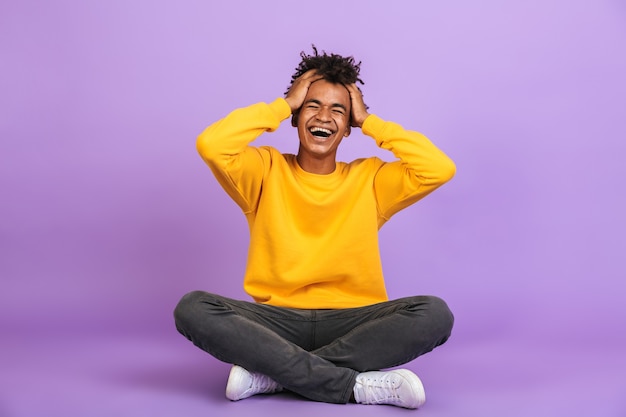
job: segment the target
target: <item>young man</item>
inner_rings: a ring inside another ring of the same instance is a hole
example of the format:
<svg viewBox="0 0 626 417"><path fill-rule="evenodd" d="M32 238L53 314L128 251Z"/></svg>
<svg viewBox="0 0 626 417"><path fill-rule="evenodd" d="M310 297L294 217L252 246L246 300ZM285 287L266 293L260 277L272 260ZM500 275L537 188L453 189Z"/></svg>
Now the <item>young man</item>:
<svg viewBox="0 0 626 417"><path fill-rule="evenodd" d="M255 302L235 300L197 290L184 296L174 311L177 329L197 346L222 361L233 364L226 389L226 397L234 401L258 394L275 392L286 389L312 400L336 403L386 404L417 409L426 399L420 379L408 369L383 370L404 364L444 343L450 334L454 318L444 301L434 296L416 296L390 301L386 294L378 246L378 229L395 213L424 197L454 176L455 164L423 135L370 114L358 87L360 62L334 54L319 54L315 47L312 56L304 53L285 97L239 109L207 128L198 138L197 149L225 190L243 210L250 228L250 245L243 287ZM374 139L379 147L392 151L397 160L389 163L373 157L346 163L336 161L337 148L355 127ZM272 132L289 116L300 140L298 155L284 154L272 147L249 146L263 132Z"/></svg>

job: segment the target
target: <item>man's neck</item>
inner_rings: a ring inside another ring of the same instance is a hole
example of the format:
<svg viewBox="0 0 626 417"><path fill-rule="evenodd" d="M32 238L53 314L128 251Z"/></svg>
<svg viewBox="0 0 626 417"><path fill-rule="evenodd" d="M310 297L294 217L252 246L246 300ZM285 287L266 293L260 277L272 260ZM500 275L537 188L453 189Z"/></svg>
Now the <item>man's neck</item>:
<svg viewBox="0 0 626 417"><path fill-rule="evenodd" d="M296 159L299 165L304 171L315 174L321 175L325 175L330 174L334 172L336 168L336 161L330 158L326 158L320 159L303 157L301 153L298 153Z"/></svg>

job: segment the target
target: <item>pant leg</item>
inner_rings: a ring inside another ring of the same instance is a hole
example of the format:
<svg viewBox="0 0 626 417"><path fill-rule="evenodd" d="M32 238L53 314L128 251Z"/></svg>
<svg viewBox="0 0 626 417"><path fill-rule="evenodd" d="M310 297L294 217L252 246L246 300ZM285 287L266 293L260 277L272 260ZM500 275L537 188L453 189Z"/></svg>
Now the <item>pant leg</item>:
<svg viewBox="0 0 626 417"><path fill-rule="evenodd" d="M454 320L453 315L444 301L439 298L431 296L414 296L354 309L322 311L317 311L318 325L316 331L319 348L311 352L341 367L351 368L360 372L389 368L406 363L444 343L450 335Z"/></svg>
<svg viewBox="0 0 626 417"><path fill-rule="evenodd" d="M174 311L175 321L177 329L197 346L221 361L239 365L251 371L265 374L289 390L313 400L334 403L347 403L352 392L357 372L350 368L340 367L321 357L311 353L294 343L306 339L306 335L301 335L301 329L306 327L310 317L292 310L235 300L200 291L195 291L184 296Z"/></svg>

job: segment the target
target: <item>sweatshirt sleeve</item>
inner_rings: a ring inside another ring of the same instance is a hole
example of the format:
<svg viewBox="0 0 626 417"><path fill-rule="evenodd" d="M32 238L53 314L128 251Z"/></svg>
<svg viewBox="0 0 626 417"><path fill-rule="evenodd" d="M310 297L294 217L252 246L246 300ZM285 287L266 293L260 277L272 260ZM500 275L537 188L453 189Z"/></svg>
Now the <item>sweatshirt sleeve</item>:
<svg viewBox="0 0 626 417"><path fill-rule="evenodd" d="M261 149L248 145L265 132L271 132L276 130L282 121L289 117L291 110L285 99L279 98L270 103L258 103L247 107L234 110L224 118L210 125L198 136L196 144L199 154L211 169L220 184L234 201L239 205L246 214L254 209L261 189L263 178L269 155Z"/></svg>
<svg viewBox="0 0 626 417"><path fill-rule="evenodd" d="M385 163L380 167L374 179L374 187L380 216L386 221L395 213L421 199L451 179L457 170L453 161L439 149L423 134L413 131L406 130L398 124L391 122L385 121L375 115L370 115L365 121L362 127L363 133L374 138L378 146L383 149L390 150L399 160Z"/></svg>

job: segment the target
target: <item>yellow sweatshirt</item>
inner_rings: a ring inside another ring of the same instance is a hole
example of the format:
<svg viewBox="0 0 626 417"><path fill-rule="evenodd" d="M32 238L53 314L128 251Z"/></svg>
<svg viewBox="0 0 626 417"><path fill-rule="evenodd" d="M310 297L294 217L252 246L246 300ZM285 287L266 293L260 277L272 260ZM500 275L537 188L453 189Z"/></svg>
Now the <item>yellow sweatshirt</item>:
<svg viewBox="0 0 626 417"><path fill-rule="evenodd" d="M243 289L258 302L278 306L309 309L333 309L363 306L387 300L378 244L378 230L393 214L417 201L450 179L455 173L455 164L422 134L404 129L400 126L371 115L363 123L362 132L375 139L379 147L392 151L398 161L385 162L375 157L356 160L350 163L338 162L333 173L325 175L312 174L301 169L294 155L281 153L273 147L253 147L248 145L264 132L272 132L292 113L285 99L279 98L271 103L260 103L236 110L204 130L197 139L198 151L225 190L241 208L247 218L250 232L250 243Z"/></svg>

